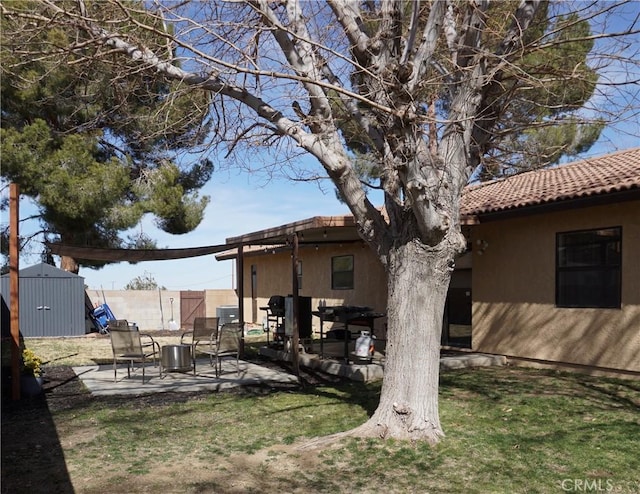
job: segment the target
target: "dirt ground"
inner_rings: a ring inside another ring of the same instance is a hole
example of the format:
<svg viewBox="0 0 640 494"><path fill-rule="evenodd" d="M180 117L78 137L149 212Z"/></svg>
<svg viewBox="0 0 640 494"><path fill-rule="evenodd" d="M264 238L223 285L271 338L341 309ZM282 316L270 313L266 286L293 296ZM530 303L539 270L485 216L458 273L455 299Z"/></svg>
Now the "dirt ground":
<svg viewBox="0 0 640 494"><path fill-rule="evenodd" d="M111 399L117 405L118 397L94 397L84 389L80 381L69 366L48 367L44 387L45 393L38 397L14 401L8 396L2 397L2 432L1 443L2 471L0 492L4 494L37 493L93 493L95 479L87 478L69 478L58 433L51 417L56 411L78 408L92 400L101 400L106 406ZM282 492L277 479L301 468L307 469L317 462L317 451L310 450L289 455L278 455L278 461L271 465L269 457L274 453L260 452L250 455L236 455L221 460L229 463L226 467L215 469L219 478L210 478L215 473L208 469L198 469L190 464L181 465L177 460L171 462L171 470L164 473L175 482L175 472L182 470L188 478L189 483L197 482L198 471L207 472L206 483L227 486L223 492L233 493L250 492ZM168 392L146 396L138 401L140 406L153 406L185 401L199 393L174 393ZM338 377L321 374L310 374L303 371L302 378L307 385L339 380ZM125 492L147 492L145 485L129 485ZM265 464L269 464L270 471L277 474L268 479L262 474ZM260 364L289 369L276 362L261 359ZM261 390L244 388L232 391L238 393L255 393ZM277 452L286 453L293 447L284 445ZM162 477L162 472L154 471L154 478ZM289 484L287 492L294 492Z"/></svg>

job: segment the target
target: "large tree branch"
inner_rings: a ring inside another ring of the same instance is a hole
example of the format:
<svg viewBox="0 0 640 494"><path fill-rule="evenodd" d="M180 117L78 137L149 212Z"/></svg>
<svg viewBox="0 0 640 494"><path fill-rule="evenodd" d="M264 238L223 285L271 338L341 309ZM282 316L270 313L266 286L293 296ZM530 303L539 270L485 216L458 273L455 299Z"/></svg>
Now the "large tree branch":
<svg viewBox="0 0 640 494"><path fill-rule="evenodd" d="M468 2L465 12L464 18L457 37L458 42L452 57L457 68L464 69L475 63L475 58L481 43L483 29L485 26L485 14L489 5L489 0L475 0Z"/></svg>
<svg viewBox="0 0 640 494"><path fill-rule="evenodd" d="M446 10L446 4L445 0L436 0L432 5L422 36L422 40L412 60L413 69L411 77L407 85L407 90L412 93L425 74L429 67L429 63L434 54L441 31L441 27Z"/></svg>
<svg viewBox="0 0 640 494"><path fill-rule="evenodd" d="M329 5L333 11L338 21L342 26L345 33L351 44L356 58L362 66L366 66L367 51L370 44L370 38L365 32L357 0L328 0Z"/></svg>
<svg viewBox="0 0 640 494"><path fill-rule="evenodd" d="M258 0L255 4L265 23L269 28L291 67L310 82L303 83L308 94L311 107L311 113L309 125L321 125L328 132L337 132L330 119L331 111L330 105L323 88L314 82L319 82L323 79L322 64L317 58L314 52L312 43L306 41L311 39L303 19L303 10L298 0L286 0L285 5L290 27L286 29L274 14L268 3L264 0Z"/></svg>
<svg viewBox="0 0 640 494"><path fill-rule="evenodd" d="M373 143L375 147L379 152L383 149L384 143L384 137L378 128L374 125L374 121L369 114L363 112L359 107L356 100L347 96L342 92L337 92L338 97L351 116L363 130ZM322 69L323 75L332 85L344 86L339 79L332 71L327 63L322 63Z"/></svg>

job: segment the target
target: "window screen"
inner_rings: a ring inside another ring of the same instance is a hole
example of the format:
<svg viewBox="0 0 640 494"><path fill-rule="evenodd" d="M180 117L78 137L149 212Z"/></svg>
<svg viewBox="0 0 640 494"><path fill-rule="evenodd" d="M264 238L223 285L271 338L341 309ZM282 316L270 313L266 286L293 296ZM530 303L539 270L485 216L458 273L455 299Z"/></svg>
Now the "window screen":
<svg viewBox="0 0 640 494"><path fill-rule="evenodd" d="M352 255L348 255L346 256L340 256L332 257L332 275L331 279L332 285L332 289L354 289L354 260Z"/></svg>

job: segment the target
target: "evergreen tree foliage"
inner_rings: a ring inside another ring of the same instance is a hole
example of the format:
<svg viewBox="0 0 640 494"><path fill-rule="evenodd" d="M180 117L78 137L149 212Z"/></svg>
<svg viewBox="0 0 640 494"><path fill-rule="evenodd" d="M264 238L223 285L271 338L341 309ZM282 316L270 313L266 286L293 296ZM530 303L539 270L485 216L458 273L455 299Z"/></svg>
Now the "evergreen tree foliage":
<svg viewBox="0 0 640 494"><path fill-rule="evenodd" d="M200 144L210 129L207 124L208 95L182 89L179 82L171 82L159 75L149 75L105 57L88 64L77 64L73 54L60 50L59 55L43 58L34 55L37 51L74 44L82 45L82 38L72 39L63 29L52 27L33 35L16 36L20 31L10 20L3 18L1 49L2 62L1 101L2 180L19 184L21 193L34 199L39 208L41 229L46 239L75 245L99 247L154 247L154 242L144 234L123 238L126 231L136 226L146 213L155 215L157 227L171 234L183 234L193 230L201 221L209 198L200 196L198 191L210 178L214 164L208 160L190 163L176 161L178 151ZM102 2L86 3L91 15L108 19L119 15L118 11ZM135 16L159 29L163 28L160 20L140 10ZM146 41L157 49L169 49L150 32ZM22 2L24 8L36 13L42 8L40 2ZM138 2L123 2L135 13ZM85 261L84 265L98 267L100 263Z"/></svg>
<svg viewBox="0 0 640 494"><path fill-rule="evenodd" d="M502 108L499 123L492 131L493 136L481 161L480 178L484 180L556 164L564 157L573 157L588 150L598 138L605 124L600 118L592 121L580 116L580 110L593 95L598 81L597 72L587 64L588 57L594 45L588 20L582 18L576 13L559 16L550 24L548 12L549 4L545 1L538 10L531 27L524 37L524 52L522 58L506 70L499 84L493 84L489 97L493 106ZM492 28L499 33L504 33L508 22L508 16L494 15L489 17L494 23L505 22ZM494 4L491 8L501 10L508 6L510 2Z"/></svg>
<svg viewBox="0 0 640 494"><path fill-rule="evenodd" d="M593 94L598 80L597 72L587 64L588 56L594 45L588 21L573 13L550 20L547 2L543 2L523 40L523 56L513 62L511 68L506 68L500 82L487 89L487 99L492 101L490 107L501 109L500 122L492 129L491 141L484 146L485 152L480 158L481 163L475 177L485 180L557 164L563 158L574 157L589 150L598 138L605 125L602 119L589 120L579 115L580 110ZM351 117L338 98L332 98L335 114L346 144L353 153L354 167L369 186L375 186L380 177L380 168L372 153L374 147L368 137ZM486 32L487 46L496 51L511 22L509 15L518 2L505 1L490 4L486 18L488 23ZM444 84L437 88L430 84L418 90L421 101L431 102L437 117L444 118L451 105L449 88ZM447 66L448 71L454 71L446 50L441 50L438 65ZM433 68L431 76L437 80L437 68ZM442 131L442 127L433 129L436 135ZM373 17L368 22L374 26L377 21ZM357 82L359 75L356 71L352 77ZM422 106L423 113L427 115L428 107ZM429 14L426 8L422 15Z"/></svg>

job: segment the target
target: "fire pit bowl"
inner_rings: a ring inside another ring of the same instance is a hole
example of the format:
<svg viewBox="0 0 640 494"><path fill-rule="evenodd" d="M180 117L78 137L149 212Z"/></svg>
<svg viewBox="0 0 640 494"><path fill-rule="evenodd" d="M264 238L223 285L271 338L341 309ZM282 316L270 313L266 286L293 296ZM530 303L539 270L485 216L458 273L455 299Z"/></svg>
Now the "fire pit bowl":
<svg viewBox="0 0 640 494"><path fill-rule="evenodd" d="M163 372L187 372L192 370L191 351L191 347L188 345L164 345L161 350L161 363Z"/></svg>

